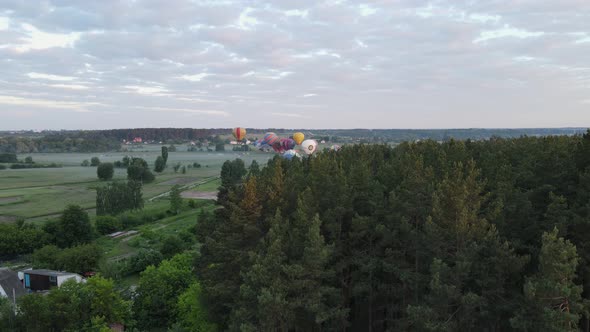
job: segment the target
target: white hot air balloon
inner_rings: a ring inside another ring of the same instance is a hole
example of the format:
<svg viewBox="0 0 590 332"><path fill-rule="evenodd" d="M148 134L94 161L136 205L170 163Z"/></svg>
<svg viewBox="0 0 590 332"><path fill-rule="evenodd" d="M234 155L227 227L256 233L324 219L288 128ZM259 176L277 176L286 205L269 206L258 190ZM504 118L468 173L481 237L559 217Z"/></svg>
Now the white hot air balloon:
<svg viewBox="0 0 590 332"><path fill-rule="evenodd" d="M302 149L305 154L309 155L313 154L316 150L318 145L317 141L310 139L306 140L304 140L301 144Z"/></svg>

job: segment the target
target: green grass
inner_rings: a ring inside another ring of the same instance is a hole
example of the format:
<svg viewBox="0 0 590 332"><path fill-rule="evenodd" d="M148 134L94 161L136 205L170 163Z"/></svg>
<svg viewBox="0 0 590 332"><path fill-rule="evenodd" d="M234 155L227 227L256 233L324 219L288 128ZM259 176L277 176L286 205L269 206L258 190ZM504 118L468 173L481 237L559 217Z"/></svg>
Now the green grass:
<svg viewBox="0 0 590 332"><path fill-rule="evenodd" d="M126 155L144 158L152 167L160 151L160 145L146 145L140 147L142 151L103 153L38 153L17 155L19 159L23 159L27 156L31 155L36 163L58 163L65 166L61 168L8 170L0 170L0 222L4 219L25 218L29 222L36 222L44 220L46 216L52 216L60 213L69 204L77 204L88 209L92 213L96 197L94 188L102 184L96 177L96 167L83 167L79 166L83 160L90 160L93 156L97 156L103 161L113 162L121 159ZM248 166L255 159L262 165L274 154L257 152L186 152L186 146L176 146L182 152L169 152L168 168L162 174L156 174L156 179L154 183L144 185L143 196L146 201L150 198L169 191L174 184L168 181L187 179L192 183L197 183L214 176L218 176L223 162L241 157ZM202 168L187 168L187 174L175 173L172 166L178 162L186 166L196 162L201 164ZM220 182L209 182L190 190L205 191L216 191ZM114 178L123 181L126 177L126 169L116 169ZM18 200L8 199L3 202L1 198L12 197L16 196Z"/></svg>

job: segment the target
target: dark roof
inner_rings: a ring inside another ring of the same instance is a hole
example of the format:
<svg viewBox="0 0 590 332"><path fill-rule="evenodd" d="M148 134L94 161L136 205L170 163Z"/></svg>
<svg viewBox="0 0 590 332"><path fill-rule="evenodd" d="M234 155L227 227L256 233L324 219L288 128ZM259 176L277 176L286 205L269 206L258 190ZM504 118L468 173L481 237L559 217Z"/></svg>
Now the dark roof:
<svg viewBox="0 0 590 332"><path fill-rule="evenodd" d="M26 294L26 291L23 285L19 279L17 273L9 269L5 268L0 268L0 287L2 287L7 294L7 296L12 297L12 291L14 288L16 297Z"/></svg>
<svg viewBox="0 0 590 332"><path fill-rule="evenodd" d="M23 273L28 274L38 275L49 276L61 276L72 275L76 275L76 273L67 272L63 272L51 270L43 269L38 269L36 270L26 270L22 271Z"/></svg>

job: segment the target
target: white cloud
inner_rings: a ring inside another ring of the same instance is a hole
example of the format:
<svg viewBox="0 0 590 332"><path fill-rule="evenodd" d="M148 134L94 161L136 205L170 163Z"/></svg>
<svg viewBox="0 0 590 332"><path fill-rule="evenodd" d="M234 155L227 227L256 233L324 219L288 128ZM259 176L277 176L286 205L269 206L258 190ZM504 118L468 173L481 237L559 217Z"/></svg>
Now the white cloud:
<svg viewBox="0 0 590 332"><path fill-rule="evenodd" d="M89 113L94 112L85 107L94 106L99 106L103 104L92 102L87 102L83 103L79 102L71 102L54 100L40 99L34 99L11 96L0 95L0 104L6 105L21 106L27 106L57 109L71 110L72 111L82 113Z"/></svg>
<svg viewBox="0 0 590 332"><path fill-rule="evenodd" d="M76 84L51 84L50 87L66 89L77 90L86 90L90 88L87 86Z"/></svg>
<svg viewBox="0 0 590 332"><path fill-rule="evenodd" d="M481 32L478 38L473 41L475 43L485 42L485 41L502 38L516 38L523 39L528 38L539 37L545 35L545 32L539 31L533 32L508 26L506 24L503 28L492 30L486 30Z"/></svg>
<svg viewBox="0 0 590 332"><path fill-rule="evenodd" d="M10 25L10 19L8 17L4 17L0 16L0 31L8 29Z"/></svg>
<svg viewBox="0 0 590 332"><path fill-rule="evenodd" d="M74 43L80 38L81 34L78 32L71 32L66 34L50 33L39 30L34 26L24 22L21 27L28 36L23 39L24 43L13 45L8 45L8 48L11 48L18 52L27 52L33 50L38 50L59 47L73 47Z"/></svg>
<svg viewBox="0 0 590 332"><path fill-rule="evenodd" d="M375 14L377 11L377 9L370 6L366 4L363 4L359 5L359 11L361 16L369 16Z"/></svg>
<svg viewBox="0 0 590 332"><path fill-rule="evenodd" d="M56 81L71 81L77 78L74 77L57 75L49 74L38 73L34 72L29 72L31 73L27 73L27 76L34 79L40 79Z"/></svg>
<svg viewBox="0 0 590 332"><path fill-rule="evenodd" d="M199 73L201 74L189 75L183 75L179 77L182 78L182 79L194 82L198 82L203 80L206 77L211 76L211 74L205 73Z"/></svg>
<svg viewBox="0 0 590 332"><path fill-rule="evenodd" d="M129 85L123 87L132 91L138 94L144 95L159 96L166 95L165 93L169 91L166 88L158 86L135 86Z"/></svg>
<svg viewBox="0 0 590 332"><path fill-rule="evenodd" d="M188 113L203 114L217 116L225 117L229 117L230 115L227 111L213 110L204 110L200 109L182 108L160 107L135 106L131 108L133 108L141 109L141 110L153 112L175 112Z"/></svg>

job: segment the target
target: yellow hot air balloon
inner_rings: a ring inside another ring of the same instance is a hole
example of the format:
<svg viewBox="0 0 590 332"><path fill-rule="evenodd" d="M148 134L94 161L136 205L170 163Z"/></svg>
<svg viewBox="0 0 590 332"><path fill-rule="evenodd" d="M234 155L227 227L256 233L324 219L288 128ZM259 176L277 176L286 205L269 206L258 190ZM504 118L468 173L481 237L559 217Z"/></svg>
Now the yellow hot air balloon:
<svg viewBox="0 0 590 332"><path fill-rule="evenodd" d="M293 135L293 140L299 145L304 141L305 137L303 133L299 132L298 132Z"/></svg>

